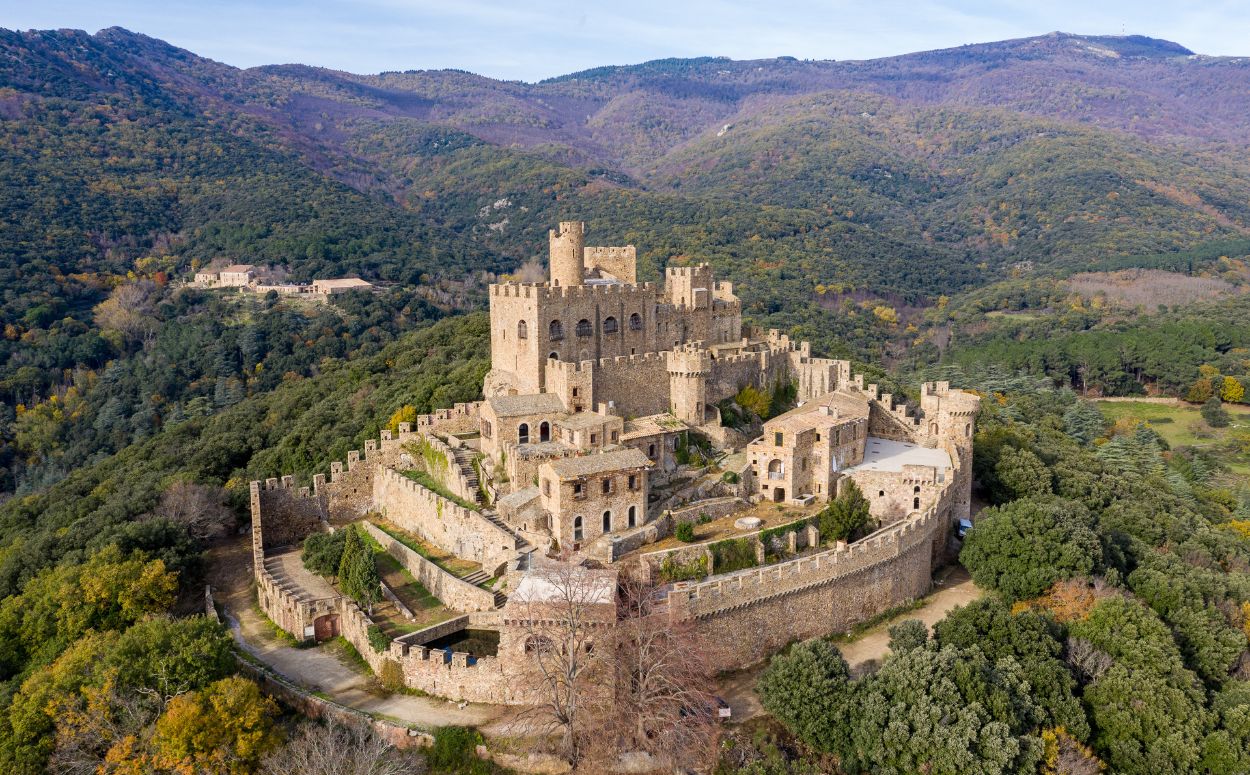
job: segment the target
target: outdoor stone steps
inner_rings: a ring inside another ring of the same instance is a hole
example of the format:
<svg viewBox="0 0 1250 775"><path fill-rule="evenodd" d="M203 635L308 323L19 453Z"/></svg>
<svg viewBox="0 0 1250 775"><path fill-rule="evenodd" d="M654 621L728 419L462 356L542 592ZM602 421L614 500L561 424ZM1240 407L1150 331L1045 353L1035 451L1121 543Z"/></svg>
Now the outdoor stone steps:
<svg viewBox="0 0 1250 775"><path fill-rule="evenodd" d="M488 511L489 512L483 512L483 516L491 522L516 538L516 544L518 551L525 552L531 545L525 539L514 531L512 527L503 520L498 517L496 513Z"/></svg>
<svg viewBox="0 0 1250 775"><path fill-rule="evenodd" d="M478 570L462 578L462 580L475 585L478 585L492 578L488 574L481 570Z"/></svg>
<svg viewBox="0 0 1250 775"><path fill-rule="evenodd" d="M495 609L502 609L505 605L508 599L506 595L502 592L496 591L494 595L494 605Z"/></svg>
<svg viewBox="0 0 1250 775"><path fill-rule="evenodd" d="M479 479L476 469L473 464L473 459L476 451L466 447L454 447L452 450L455 461L465 480L473 490L475 502L482 504L482 497L479 487Z"/></svg>

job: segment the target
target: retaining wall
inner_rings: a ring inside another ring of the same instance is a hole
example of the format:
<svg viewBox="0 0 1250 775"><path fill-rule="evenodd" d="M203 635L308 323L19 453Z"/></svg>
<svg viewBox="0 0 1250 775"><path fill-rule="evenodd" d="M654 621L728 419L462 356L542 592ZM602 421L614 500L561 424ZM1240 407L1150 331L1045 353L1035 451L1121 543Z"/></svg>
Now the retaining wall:
<svg viewBox="0 0 1250 775"><path fill-rule="evenodd" d="M494 593L490 591L464 581L449 573L407 546L380 528L366 521L361 523L369 534L393 557L398 561L432 594L448 607L458 611L480 611L494 609Z"/></svg>
<svg viewBox="0 0 1250 775"><path fill-rule="evenodd" d="M479 512L464 507L428 489L390 468L383 468L374 478L373 506L390 522L459 557L480 563L490 575L518 555L516 537L492 522Z"/></svg>

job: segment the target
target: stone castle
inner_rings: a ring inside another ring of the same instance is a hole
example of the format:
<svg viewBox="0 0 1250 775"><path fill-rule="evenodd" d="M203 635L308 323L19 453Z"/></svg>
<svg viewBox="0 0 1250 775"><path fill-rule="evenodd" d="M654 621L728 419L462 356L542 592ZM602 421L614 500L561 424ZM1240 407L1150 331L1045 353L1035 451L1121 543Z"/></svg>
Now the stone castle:
<svg viewBox="0 0 1250 775"><path fill-rule="evenodd" d="M301 489L289 477L251 485L255 565L262 609L296 638L348 637L376 670L394 660L409 686L457 700L525 703L525 682L507 678L525 667L534 630L526 608L551 557L561 554L611 573L627 567L661 585L671 616L691 619L729 646L730 668L762 658L791 640L837 631L926 592L959 520L970 516L972 430L980 398L940 382L922 385L919 408L912 409L852 372L850 362L813 357L809 346L779 333L746 330L732 284L715 279L709 266L668 267L663 286L638 282L635 247L586 247L584 223L570 222L549 233L550 278L544 283L501 283L490 287L491 365L481 399L402 424ZM361 526L457 616L434 627L397 637L383 653L369 647L370 614L298 568L291 551L306 535L354 522ZM823 541L810 516L852 480L868 498L876 531L853 543ZM755 546L756 567L718 574L717 542L679 544L667 539L683 521L733 521L721 539ZM764 393L790 387L796 407L765 421L743 422L733 399L748 386ZM466 628L498 632L495 654L464 652L430 646ZM475 576L460 577L411 547L415 542L481 567ZM740 421L728 427L726 410Z"/></svg>

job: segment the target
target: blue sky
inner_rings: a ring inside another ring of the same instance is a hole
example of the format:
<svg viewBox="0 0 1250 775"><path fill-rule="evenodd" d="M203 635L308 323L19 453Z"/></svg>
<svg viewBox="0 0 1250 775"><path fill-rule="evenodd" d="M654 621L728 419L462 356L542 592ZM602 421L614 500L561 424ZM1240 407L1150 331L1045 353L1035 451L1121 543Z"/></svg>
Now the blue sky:
<svg viewBox="0 0 1250 775"><path fill-rule="evenodd" d="M157 37L205 56L237 66L297 62L363 73L408 69L459 68L498 78L534 80L606 64L630 64L657 58L720 55L743 59L785 55L816 59L860 59L1059 31L1089 34L1142 34L1173 40L1206 55L1250 55L1250 0L872 0L756 0L618 0L614 2L571 2L559 0L252 0L0 0L0 27L15 29L72 27L92 31L116 25Z"/></svg>

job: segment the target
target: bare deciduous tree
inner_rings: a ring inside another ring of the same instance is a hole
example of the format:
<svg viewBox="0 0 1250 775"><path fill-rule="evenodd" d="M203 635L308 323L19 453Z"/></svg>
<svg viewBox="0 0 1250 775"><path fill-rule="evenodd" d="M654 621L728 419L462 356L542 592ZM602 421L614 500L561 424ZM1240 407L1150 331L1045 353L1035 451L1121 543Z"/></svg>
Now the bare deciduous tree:
<svg viewBox="0 0 1250 775"><path fill-rule="evenodd" d="M704 768L714 760L719 730L718 703L713 691L715 646L697 631L690 620L671 620L663 596L651 585L626 574L619 588L618 619L614 632L615 701L610 726L619 735L618 750L647 752L657 760L675 768Z"/></svg>
<svg viewBox="0 0 1250 775"><path fill-rule="evenodd" d="M524 659L517 679L534 688L534 704L528 714L545 735L558 741L560 755L575 767L585 758L593 733L592 722L605 716L612 700L611 683L612 670L605 656L611 652L610 634L615 614L615 574L588 569L563 560L531 572L523 579L509 605L509 616L515 616L522 629Z"/></svg>
<svg viewBox="0 0 1250 775"><path fill-rule="evenodd" d="M176 481L165 490L156 509L147 516L152 519L164 518L173 523L184 527L192 537L202 540L226 535L236 516L226 503L226 493L223 488L186 481Z"/></svg>
<svg viewBox="0 0 1250 775"><path fill-rule="evenodd" d="M127 340L146 342L154 336L159 324L152 315L159 292L155 283L146 280L118 285L110 294L109 298L95 307L94 316L96 323L103 329L116 331Z"/></svg>
<svg viewBox="0 0 1250 775"><path fill-rule="evenodd" d="M420 755L398 750L363 725L347 727L331 723L324 725L312 722L304 722L288 742L267 756L261 764L260 775L423 775L427 770L424 760Z"/></svg>

